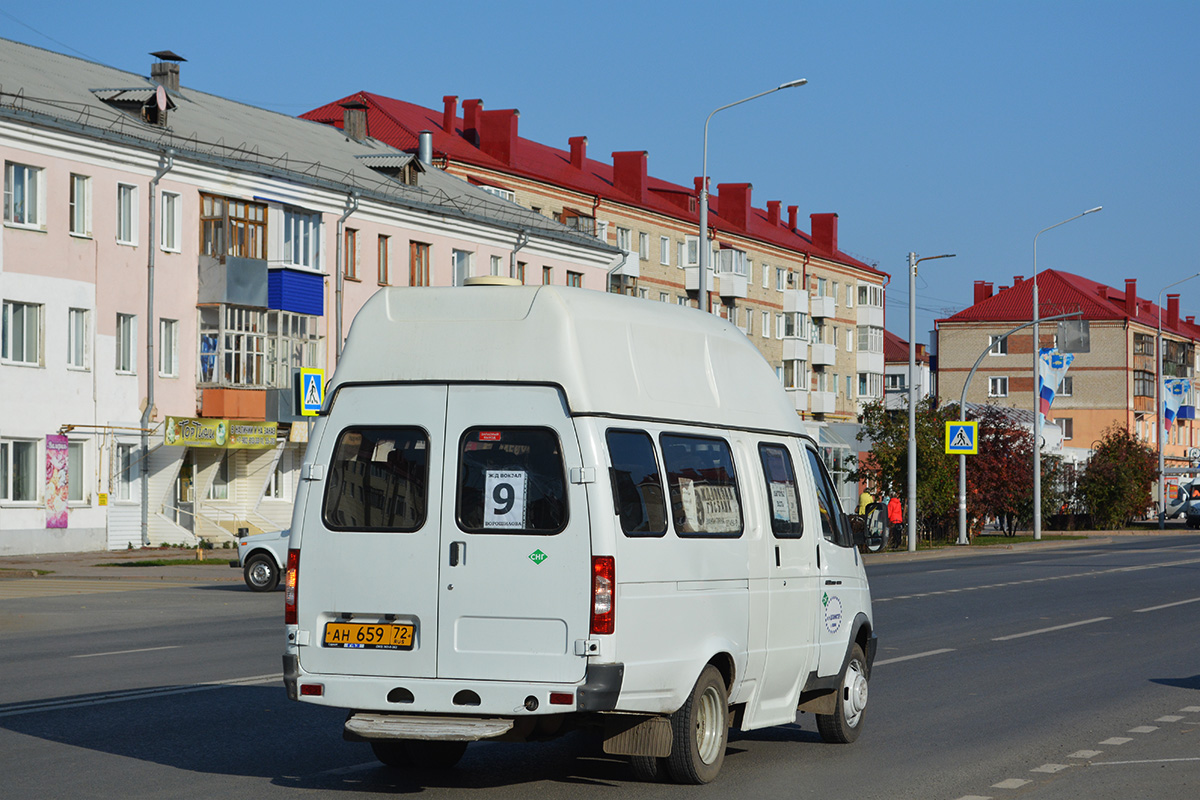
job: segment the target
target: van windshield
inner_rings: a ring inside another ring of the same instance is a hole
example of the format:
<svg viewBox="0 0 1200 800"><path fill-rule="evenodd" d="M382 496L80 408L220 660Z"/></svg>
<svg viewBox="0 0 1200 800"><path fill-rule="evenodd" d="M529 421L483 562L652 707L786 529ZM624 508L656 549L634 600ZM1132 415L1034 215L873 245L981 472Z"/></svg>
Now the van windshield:
<svg viewBox="0 0 1200 800"><path fill-rule="evenodd" d="M551 429L537 428L488 427L468 429L463 435L460 446L457 509L458 523L463 530L473 533L526 534L554 534L564 530L568 518L565 475L561 447L557 436Z"/></svg>
<svg viewBox="0 0 1200 800"><path fill-rule="evenodd" d="M351 427L342 431L335 447L325 494L323 512L325 525L331 530L344 531L353 530L413 532L423 526L426 516L428 480L429 440L425 431L418 428Z"/></svg>

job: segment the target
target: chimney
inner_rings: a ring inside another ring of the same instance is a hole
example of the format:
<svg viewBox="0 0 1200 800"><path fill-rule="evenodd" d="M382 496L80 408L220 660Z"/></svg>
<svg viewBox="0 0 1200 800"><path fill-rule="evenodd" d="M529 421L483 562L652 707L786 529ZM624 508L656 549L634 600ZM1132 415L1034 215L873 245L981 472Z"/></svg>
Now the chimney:
<svg viewBox="0 0 1200 800"><path fill-rule="evenodd" d="M478 126L479 146L482 151L508 165L512 165L518 138L518 125L519 111L515 109L503 109L491 111L480 111L478 117Z"/></svg>
<svg viewBox="0 0 1200 800"><path fill-rule="evenodd" d="M1014 275L1013 278L1013 285L1014 287L1022 283L1025 278L1021 275Z"/></svg>
<svg viewBox="0 0 1200 800"><path fill-rule="evenodd" d="M752 183L734 183L732 184L718 184L718 192L720 199L721 217L732 226L742 229L747 231L752 209L751 197Z"/></svg>
<svg viewBox="0 0 1200 800"><path fill-rule="evenodd" d="M788 208L788 227L793 233L796 232L798 221L798 206L794 205L790 205Z"/></svg>
<svg viewBox="0 0 1200 800"><path fill-rule="evenodd" d="M1195 325L1195 315L1190 315L1185 318L1188 325L1193 326Z"/></svg>
<svg viewBox="0 0 1200 800"><path fill-rule="evenodd" d="M647 186L647 151L624 151L612 153L613 163L613 183L615 188L634 198L639 203L644 202Z"/></svg>
<svg viewBox="0 0 1200 800"><path fill-rule="evenodd" d="M1137 297L1136 288L1137 280L1127 278L1125 281L1125 311L1128 317L1137 317L1138 313Z"/></svg>
<svg viewBox="0 0 1200 800"><path fill-rule="evenodd" d="M359 101L350 101L340 104L343 109L343 131L348 138L360 142L366 139L368 134L367 111L367 105Z"/></svg>
<svg viewBox="0 0 1200 800"><path fill-rule="evenodd" d="M463 102L463 109L464 127L463 132L464 136L468 142L478 147L480 146L479 127L479 115L483 108L483 101L480 99L470 99Z"/></svg>
<svg viewBox="0 0 1200 800"><path fill-rule="evenodd" d="M187 60L169 50L154 52L149 54L159 60L152 64L150 78L170 91L180 91L180 68L179 63Z"/></svg>
<svg viewBox="0 0 1200 800"><path fill-rule="evenodd" d="M836 254L838 246L838 215L834 213L815 213L810 215L812 229L811 236L814 247L831 254Z"/></svg>
<svg viewBox="0 0 1200 800"><path fill-rule="evenodd" d="M986 299L992 297L993 283L977 280L974 283L974 299L973 303L977 304Z"/></svg>
<svg viewBox="0 0 1200 800"><path fill-rule="evenodd" d="M427 130L419 131L418 144L418 160L423 164L427 166L432 166L433 137L433 133Z"/></svg>
<svg viewBox="0 0 1200 800"><path fill-rule="evenodd" d="M1179 324L1179 312L1180 294L1167 294L1167 324L1172 328L1177 328Z"/></svg>
<svg viewBox="0 0 1200 800"><path fill-rule="evenodd" d="M454 134L457 115L457 105L458 97L454 95L447 95L443 97L444 107L442 128L445 133Z"/></svg>
<svg viewBox="0 0 1200 800"><path fill-rule="evenodd" d="M583 170L585 160L588 140L586 136L569 137L570 157L570 162L573 168Z"/></svg>
<svg viewBox="0 0 1200 800"><path fill-rule="evenodd" d="M780 225L781 217L781 201L767 201L768 219L769 224L776 226Z"/></svg>

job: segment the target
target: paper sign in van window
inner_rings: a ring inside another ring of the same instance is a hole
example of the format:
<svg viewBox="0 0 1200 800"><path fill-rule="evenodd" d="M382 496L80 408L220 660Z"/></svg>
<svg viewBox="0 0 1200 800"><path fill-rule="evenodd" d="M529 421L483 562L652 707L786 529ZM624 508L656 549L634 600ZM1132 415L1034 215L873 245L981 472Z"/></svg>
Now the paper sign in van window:
<svg viewBox="0 0 1200 800"><path fill-rule="evenodd" d="M520 471L487 470L485 474L484 513L484 527L490 529L525 529L526 523L527 473Z"/></svg>
<svg viewBox="0 0 1200 800"><path fill-rule="evenodd" d="M799 538L803 533L795 474L790 453L785 446L777 444L760 444L759 449L764 476L770 496L770 514L772 531L777 538Z"/></svg>

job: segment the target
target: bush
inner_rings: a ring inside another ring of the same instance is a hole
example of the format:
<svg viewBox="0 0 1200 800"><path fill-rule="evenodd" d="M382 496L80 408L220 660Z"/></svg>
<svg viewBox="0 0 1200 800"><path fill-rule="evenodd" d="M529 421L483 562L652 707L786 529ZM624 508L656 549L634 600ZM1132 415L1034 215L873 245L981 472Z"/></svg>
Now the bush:
<svg viewBox="0 0 1200 800"><path fill-rule="evenodd" d="M1077 484L1077 495L1081 504L1098 529L1112 529L1126 527L1134 519L1142 515L1151 502L1151 489L1157 476L1157 459L1155 451L1139 440L1124 427L1115 424L1106 429L1101 439L1094 448L1093 454Z"/></svg>

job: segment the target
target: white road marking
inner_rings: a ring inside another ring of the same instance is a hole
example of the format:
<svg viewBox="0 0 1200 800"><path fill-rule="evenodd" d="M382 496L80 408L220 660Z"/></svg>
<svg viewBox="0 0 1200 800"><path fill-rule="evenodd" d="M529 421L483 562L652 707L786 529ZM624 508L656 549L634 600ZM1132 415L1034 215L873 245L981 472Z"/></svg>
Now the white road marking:
<svg viewBox="0 0 1200 800"><path fill-rule="evenodd" d="M1128 765L1143 764L1166 763L1189 762L1200 761L1200 757L1190 757L1188 758L1177 758L1167 759L1145 760L1115 761L1109 762L1092 762L1092 766L1113 765Z"/></svg>
<svg viewBox="0 0 1200 800"><path fill-rule="evenodd" d="M1068 758L1081 759L1091 759L1098 755L1102 754L1103 751L1091 750L1080 750L1067 756Z"/></svg>
<svg viewBox="0 0 1200 800"><path fill-rule="evenodd" d="M75 655L69 657L72 658L87 658L105 656L130 654L139 653L160 651L173 649L177 649L182 646L161 646L163 647L144 648L127 650Z"/></svg>
<svg viewBox="0 0 1200 800"><path fill-rule="evenodd" d="M1033 769L1030 772L1054 774L1070 768L1071 765L1057 764L1049 763Z"/></svg>
<svg viewBox="0 0 1200 800"><path fill-rule="evenodd" d="M875 661L874 666L879 666L897 663L951 652L955 652L953 648L945 648L936 650L910 655Z"/></svg>
<svg viewBox="0 0 1200 800"><path fill-rule="evenodd" d="M1200 706L1188 706L1179 710L1183 713L1200 713Z"/></svg>
<svg viewBox="0 0 1200 800"><path fill-rule="evenodd" d="M1178 715L1166 715L1154 720L1157 722L1170 723L1177 722L1183 719L1183 717Z"/></svg>
<svg viewBox="0 0 1200 800"><path fill-rule="evenodd" d="M1145 613L1180 606L1193 603L1200 602L1200 597L1171 603L1135 610L1134 613Z"/></svg>
<svg viewBox="0 0 1200 800"><path fill-rule="evenodd" d="M1112 746L1122 745L1131 741L1132 741L1132 738L1126 737L1113 737L1100 742L1101 745Z"/></svg>
<svg viewBox="0 0 1200 800"><path fill-rule="evenodd" d="M966 795L957 799L958 800L994 800L989 796Z"/></svg>
<svg viewBox="0 0 1200 800"><path fill-rule="evenodd" d="M14 704L0 707L0 718L5 717L84 707L198 692L235 686L246 686L281 681L283 677L282 672L264 675L254 676L182 686L157 687L113 692L81 698L67 698Z"/></svg>
<svg viewBox="0 0 1200 800"><path fill-rule="evenodd" d="M1128 733L1134 733L1143 734L1150 733L1159 729L1157 726L1151 726L1146 725L1142 726L1139 726L1129 730Z"/></svg>
<svg viewBox="0 0 1200 800"><path fill-rule="evenodd" d="M1005 780L993 785L991 788L1008 789L1018 789L1032 782L1028 780L1014 778Z"/></svg>
<svg viewBox="0 0 1200 800"><path fill-rule="evenodd" d="M1111 617L1101 617L1092 619L1081 621L1030 631L999 637L995 637L991 640L997 642L1012 640L1045 633L1058 631L1075 627L1106 621L1111 619Z"/></svg>

